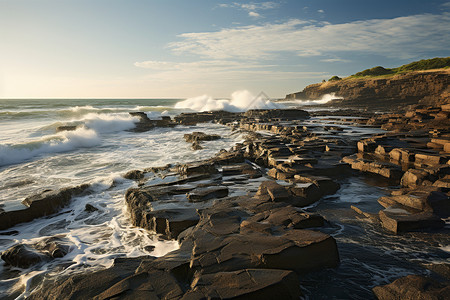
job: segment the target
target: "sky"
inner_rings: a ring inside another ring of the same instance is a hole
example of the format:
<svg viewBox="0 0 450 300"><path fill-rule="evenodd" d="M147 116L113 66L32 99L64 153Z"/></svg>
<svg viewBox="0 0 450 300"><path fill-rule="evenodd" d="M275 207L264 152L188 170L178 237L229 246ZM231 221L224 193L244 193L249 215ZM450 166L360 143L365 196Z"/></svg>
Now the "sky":
<svg viewBox="0 0 450 300"><path fill-rule="evenodd" d="M287 94L302 90L305 86L336 75L344 77L374 66L394 67L420 59L450 56L450 2L430 0L338 0L230 1L198 0L0 0L0 98L184 98L207 94L213 97L229 97L233 91L245 89L256 94L263 91L272 98L282 98Z"/></svg>

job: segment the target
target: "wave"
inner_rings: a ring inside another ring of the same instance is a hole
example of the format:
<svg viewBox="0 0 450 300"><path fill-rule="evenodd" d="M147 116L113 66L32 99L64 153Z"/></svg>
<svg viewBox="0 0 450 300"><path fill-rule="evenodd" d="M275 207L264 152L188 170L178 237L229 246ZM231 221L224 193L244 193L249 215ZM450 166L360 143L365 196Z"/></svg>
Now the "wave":
<svg viewBox="0 0 450 300"><path fill-rule="evenodd" d="M39 139L20 144L4 145L0 145L0 166L10 165L26 161L44 154L68 152L76 150L80 148L89 148L101 145L100 134L116 132L127 130L134 128L138 119L129 115L122 115L114 114L106 115L94 113L88 113L83 119L75 120L71 124L81 124L75 131L64 131L54 134L44 136ZM59 121L50 125L44 126L41 130L47 130L61 124Z"/></svg>
<svg viewBox="0 0 450 300"><path fill-rule="evenodd" d="M100 144L100 139L94 130L85 128L79 128L74 131L62 132L52 136L47 136L39 140L22 144L10 145L0 145L0 166L2 166L19 163L25 161L42 154L68 152L80 148L93 147Z"/></svg>
<svg viewBox="0 0 450 300"><path fill-rule="evenodd" d="M174 108L179 109L189 109L195 111L212 111L223 110L233 112L243 112L252 109L271 109L282 108L284 105L276 104L267 99L265 99L261 96L256 97L246 90L239 91L235 91L231 96L231 99L215 99L210 96L206 95L190 98L180 102L176 103Z"/></svg>
<svg viewBox="0 0 450 300"><path fill-rule="evenodd" d="M337 96L336 97L335 93L329 93L331 94L327 94L323 95L321 99L315 100L294 100L280 101L283 103L290 103L302 105L316 105L325 104L335 99L344 99L343 97Z"/></svg>

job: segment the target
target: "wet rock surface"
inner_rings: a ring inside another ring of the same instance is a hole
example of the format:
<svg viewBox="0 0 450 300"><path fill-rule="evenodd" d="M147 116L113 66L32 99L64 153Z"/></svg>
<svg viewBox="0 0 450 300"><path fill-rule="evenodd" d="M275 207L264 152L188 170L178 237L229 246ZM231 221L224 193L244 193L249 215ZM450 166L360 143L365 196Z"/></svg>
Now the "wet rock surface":
<svg viewBox="0 0 450 300"><path fill-rule="evenodd" d="M304 283L302 276L338 267L342 258L335 238L328 233L335 231L334 223L321 216L320 210L314 213L306 209L327 201L340 191L342 178L365 177L384 182L391 193L378 199L383 208L368 212L353 205L354 212L349 208L349 218L357 219L356 215L373 223L373 229L381 234L397 234L420 233L427 237L430 232L441 232L450 213L449 191L446 183L449 179L449 154L446 147L449 138L448 121L440 118L447 111L442 108L416 108L415 113L408 114L355 116L355 112L325 120L335 125L319 125L320 119L305 123L310 114L300 110L256 110L243 113L213 112L182 114L166 124L192 125L203 122L216 122L248 133L248 138L228 151L224 150L212 158L186 164L130 171L124 177L138 181L138 185L126 191L125 198L131 224L160 235L161 239L177 239L180 248L159 258L150 257L119 260L112 268L88 274L70 276L60 284L47 282L42 289L32 294L32 300L48 297L87 299L140 298L201 299L209 298L220 299L272 299L276 298L297 299L302 293L299 286ZM447 290L442 285L422 278L411 278L373 290L379 298L404 294L440 295ZM355 126L381 126L392 131L376 135L352 134L344 124ZM197 143L202 140L202 133L186 136L187 141ZM146 124L152 123L139 114ZM88 280L99 277L95 283ZM148 181L149 177L161 179Z"/></svg>

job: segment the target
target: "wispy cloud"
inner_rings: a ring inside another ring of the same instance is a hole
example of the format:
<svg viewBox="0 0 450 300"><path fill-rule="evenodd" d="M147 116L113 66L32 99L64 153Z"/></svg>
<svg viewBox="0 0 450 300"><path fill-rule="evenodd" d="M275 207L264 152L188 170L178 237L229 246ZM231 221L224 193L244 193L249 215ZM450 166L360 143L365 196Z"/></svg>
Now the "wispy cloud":
<svg viewBox="0 0 450 300"><path fill-rule="evenodd" d="M177 36L183 40L168 45L175 53L184 54L194 54L211 59L248 59L252 60L275 59L280 52L289 52L301 56L312 56L332 54L339 52L358 52L382 55L395 58L411 58L430 51L446 50L450 48L450 13L444 13L440 15L432 14L415 15L390 19L375 19L339 24L331 24L326 22L310 21L295 19L283 23L258 25L230 28L225 28L215 32L197 32L181 34Z"/></svg>
<svg viewBox="0 0 450 300"><path fill-rule="evenodd" d="M324 13L324 10L320 9L316 11L319 13Z"/></svg>
<svg viewBox="0 0 450 300"><path fill-rule="evenodd" d="M447 3L443 3L441 6L446 9L450 9L450 2L445 2Z"/></svg>
<svg viewBox="0 0 450 300"><path fill-rule="evenodd" d="M256 11L272 9L279 7L279 3L273 2L255 2L247 3L231 2L233 3L225 4L219 4L219 7L224 8L235 8L247 11L249 16L255 18L261 18L262 16L261 14Z"/></svg>

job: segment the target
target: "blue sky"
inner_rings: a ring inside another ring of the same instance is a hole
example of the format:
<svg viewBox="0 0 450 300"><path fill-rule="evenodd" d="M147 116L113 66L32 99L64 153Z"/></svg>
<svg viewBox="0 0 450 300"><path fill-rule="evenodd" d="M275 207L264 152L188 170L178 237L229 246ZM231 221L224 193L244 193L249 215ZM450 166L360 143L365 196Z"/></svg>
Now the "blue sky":
<svg viewBox="0 0 450 300"><path fill-rule="evenodd" d="M247 89L255 93L263 91L272 97L282 97L288 93L299 91L307 85L335 75L347 76L364 69L378 65L393 67L419 59L450 55L450 1L426 1L298 0L271 1L161 0L71 0L0 0L0 98L182 98L206 94L216 97L228 97L235 90Z"/></svg>

